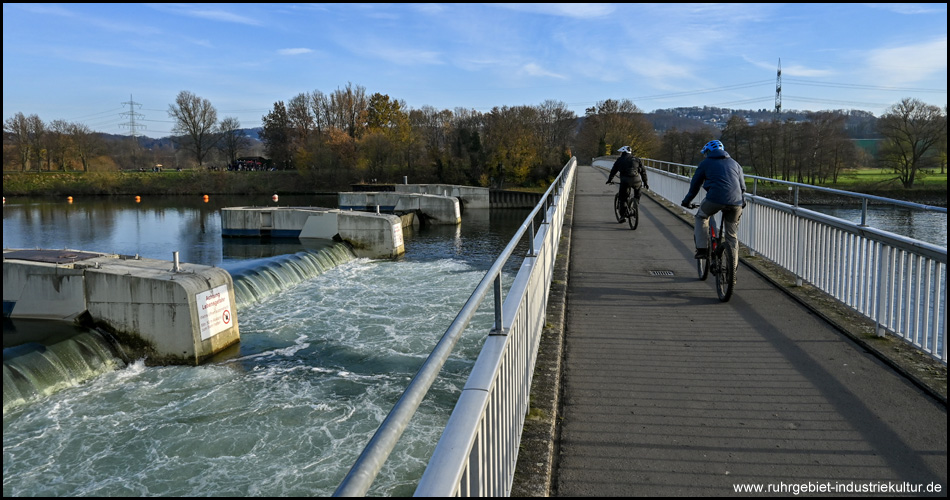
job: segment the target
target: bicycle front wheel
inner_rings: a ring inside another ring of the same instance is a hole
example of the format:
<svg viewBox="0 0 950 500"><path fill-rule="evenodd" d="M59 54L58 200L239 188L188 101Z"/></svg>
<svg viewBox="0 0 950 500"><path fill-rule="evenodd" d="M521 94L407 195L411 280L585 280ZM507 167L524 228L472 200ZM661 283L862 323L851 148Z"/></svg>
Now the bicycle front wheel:
<svg viewBox="0 0 950 500"><path fill-rule="evenodd" d="M614 210L617 223L622 223L624 219L624 208L622 204L622 201L618 193L614 200Z"/></svg>
<svg viewBox="0 0 950 500"><path fill-rule="evenodd" d="M717 294L721 302L725 302L729 301L733 293L736 280L735 274L736 270L734 255L732 248L724 245L721 252L716 252L716 282Z"/></svg>
<svg viewBox="0 0 950 500"><path fill-rule="evenodd" d="M628 214L627 221L631 230L636 230L638 226L639 218L639 214L638 203L636 199L632 199L632 200L628 202Z"/></svg>

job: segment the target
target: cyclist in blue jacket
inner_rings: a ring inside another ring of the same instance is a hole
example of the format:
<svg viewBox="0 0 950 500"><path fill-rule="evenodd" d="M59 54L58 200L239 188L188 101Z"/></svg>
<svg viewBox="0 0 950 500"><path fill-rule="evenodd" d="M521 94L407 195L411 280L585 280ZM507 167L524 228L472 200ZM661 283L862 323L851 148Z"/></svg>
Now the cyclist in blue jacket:
<svg viewBox="0 0 950 500"><path fill-rule="evenodd" d="M682 202L682 206L689 208L690 203L699 192L700 187L705 189L706 195L695 215L694 238L696 249L695 259L705 258L707 254L707 240L709 217L722 210L724 219L724 243L733 250L733 256L738 257L738 225L745 203L744 199L745 185L742 167L726 152L722 143L716 139L707 143L701 151L705 158L698 166L691 180L689 190Z"/></svg>

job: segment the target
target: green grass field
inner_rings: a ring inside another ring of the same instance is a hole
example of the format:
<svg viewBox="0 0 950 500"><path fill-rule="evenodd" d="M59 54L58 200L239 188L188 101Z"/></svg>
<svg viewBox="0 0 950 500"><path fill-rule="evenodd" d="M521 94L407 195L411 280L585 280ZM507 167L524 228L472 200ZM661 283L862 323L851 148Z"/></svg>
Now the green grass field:
<svg viewBox="0 0 950 500"><path fill-rule="evenodd" d="M882 189L894 189L902 187L895 172L877 168L866 168L868 169L850 170L839 176L837 184L826 183L822 186L848 190L859 190L854 188L861 188L872 187ZM914 188L925 189L947 188L947 173L929 172L922 175L918 174L915 180Z"/></svg>

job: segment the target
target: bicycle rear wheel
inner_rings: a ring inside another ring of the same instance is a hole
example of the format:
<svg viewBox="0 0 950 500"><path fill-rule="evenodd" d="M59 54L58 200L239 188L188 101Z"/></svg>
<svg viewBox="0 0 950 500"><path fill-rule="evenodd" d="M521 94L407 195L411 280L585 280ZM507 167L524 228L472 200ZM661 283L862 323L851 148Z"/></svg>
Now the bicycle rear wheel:
<svg viewBox="0 0 950 500"><path fill-rule="evenodd" d="M707 253L706 257L700 259L696 259L698 275L700 280L706 280L708 276L709 272L714 248L714 244L716 240L715 227L710 223L709 229L706 242Z"/></svg>
<svg viewBox="0 0 950 500"><path fill-rule="evenodd" d="M714 258L717 260L716 269L716 282L717 294L721 302L728 302L732 296L736 279L735 272L736 270L733 250L729 246L724 246L721 252L716 252L717 256Z"/></svg>
<svg viewBox="0 0 950 500"><path fill-rule="evenodd" d="M624 208L619 193L615 195L614 204L614 210L617 223L622 223L624 219Z"/></svg>
<svg viewBox="0 0 950 500"><path fill-rule="evenodd" d="M699 279L704 281L708 277L709 267L709 259L707 256L706 258L696 259L697 270Z"/></svg>
<svg viewBox="0 0 950 500"><path fill-rule="evenodd" d="M627 221L631 230L636 230L638 226L639 218L639 214L638 203L635 198L628 200Z"/></svg>

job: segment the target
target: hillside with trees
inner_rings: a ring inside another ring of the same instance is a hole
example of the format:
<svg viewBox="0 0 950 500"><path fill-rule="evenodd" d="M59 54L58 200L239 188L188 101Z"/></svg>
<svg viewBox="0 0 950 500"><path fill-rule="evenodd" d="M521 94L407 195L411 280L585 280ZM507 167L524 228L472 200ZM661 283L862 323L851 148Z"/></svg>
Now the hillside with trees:
<svg viewBox="0 0 950 500"><path fill-rule="evenodd" d="M47 123L35 115L18 113L4 122L3 167L5 172L149 171L159 169L240 170L251 164L269 169L297 172L301 186L321 186L321 190L344 189L355 183L400 183L405 176L418 183L449 183L504 188L545 186L572 155L583 163L629 144L639 156L692 165L699 163L699 147L710 139L722 139L728 151L753 174L808 183L833 183L845 170L870 167L886 169L907 189L931 172L946 172L946 110L911 98L896 103L880 119L864 111L844 110L814 112L784 111L780 116L769 110L735 110L711 107L672 108L646 113L628 99L604 99L577 116L562 102L549 100L537 105L501 106L486 112L464 109L409 108L404 101L350 83L327 94L317 90L274 102L259 129L247 130L234 117L218 117L212 102L183 90L167 110L176 135L161 139L100 134L83 125L56 120Z"/></svg>

